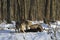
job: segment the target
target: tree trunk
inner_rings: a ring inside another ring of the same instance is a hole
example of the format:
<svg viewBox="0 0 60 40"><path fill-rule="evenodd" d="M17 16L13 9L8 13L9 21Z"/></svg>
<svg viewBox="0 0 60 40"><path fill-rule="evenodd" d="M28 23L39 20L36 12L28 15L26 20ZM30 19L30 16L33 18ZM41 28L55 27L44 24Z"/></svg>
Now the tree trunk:
<svg viewBox="0 0 60 40"><path fill-rule="evenodd" d="M50 20L50 0L46 0L45 9L45 23L49 24Z"/></svg>
<svg viewBox="0 0 60 40"><path fill-rule="evenodd" d="M56 0L52 0L52 20L55 21L56 19Z"/></svg>
<svg viewBox="0 0 60 40"><path fill-rule="evenodd" d="M7 23L11 23L10 16L10 0L7 0Z"/></svg>
<svg viewBox="0 0 60 40"><path fill-rule="evenodd" d="M3 20L6 20L7 12L7 0L4 0L3 3Z"/></svg>
<svg viewBox="0 0 60 40"><path fill-rule="evenodd" d="M0 21L1 19L1 0L0 1Z"/></svg>
<svg viewBox="0 0 60 40"><path fill-rule="evenodd" d="M56 19L60 21L60 0L56 0L56 4L57 10L56 9L57 13L57 18Z"/></svg>
<svg viewBox="0 0 60 40"><path fill-rule="evenodd" d="M11 20L15 20L15 0L10 0L10 16Z"/></svg>
<svg viewBox="0 0 60 40"><path fill-rule="evenodd" d="M1 20L3 20L3 0L1 0Z"/></svg>
<svg viewBox="0 0 60 40"><path fill-rule="evenodd" d="M38 10L37 19L39 20L43 20L43 15L44 7L45 3L44 5L45 0L44 1L42 0L37 0L37 4L38 2L37 6Z"/></svg>
<svg viewBox="0 0 60 40"><path fill-rule="evenodd" d="M18 18L17 11L17 0L15 0L15 20L16 22Z"/></svg>

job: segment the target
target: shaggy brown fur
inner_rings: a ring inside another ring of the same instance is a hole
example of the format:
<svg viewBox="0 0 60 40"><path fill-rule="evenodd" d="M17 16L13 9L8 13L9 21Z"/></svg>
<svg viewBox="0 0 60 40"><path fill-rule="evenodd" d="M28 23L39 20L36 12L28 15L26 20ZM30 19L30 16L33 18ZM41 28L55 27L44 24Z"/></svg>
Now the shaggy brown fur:
<svg viewBox="0 0 60 40"><path fill-rule="evenodd" d="M30 29L37 29L37 31L41 31L39 32L43 31L43 29L41 25L35 24L33 25L32 26L31 24Z"/></svg>
<svg viewBox="0 0 60 40"><path fill-rule="evenodd" d="M20 29L21 32L25 32L26 28L27 27L31 27L29 28L33 30L32 31L36 29L36 30L41 32L42 30L43 32L43 29L41 25L35 24L33 25L30 23L26 25L26 23L22 23Z"/></svg>
<svg viewBox="0 0 60 40"><path fill-rule="evenodd" d="M28 22L28 26L31 26L32 25L32 21L26 21Z"/></svg>
<svg viewBox="0 0 60 40"><path fill-rule="evenodd" d="M26 30L26 24L24 23L22 23L20 27L20 31L22 32L26 32L23 30Z"/></svg>
<svg viewBox="0 0 60 40"><path fill-rule="evenodd" d="M25 21L21 23L20 30L22 32L26 32L23 30L28 30L28 27L32 25L32 22L28 21Z"/></svg>

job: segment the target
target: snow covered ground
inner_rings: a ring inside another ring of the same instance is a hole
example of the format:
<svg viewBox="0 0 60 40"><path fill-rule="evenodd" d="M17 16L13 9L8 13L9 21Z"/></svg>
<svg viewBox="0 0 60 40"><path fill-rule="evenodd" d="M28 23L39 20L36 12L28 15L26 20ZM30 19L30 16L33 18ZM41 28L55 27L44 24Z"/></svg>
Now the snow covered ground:
<svg viewBox="0 0 60 40"><path fill-rule="evenodd" d="M0 30L0 40L55 40L54 37L54 33L53 29L49 31L51 31L53 32L48 34L47 32L44 31L42 32L35 32L23 33L15 33L15 30L14 29L10 29L4 28L4 30ZM60 30L58 31L56 31L56 36L57 40L60 40ZM48 28L48 25L44 23L41 24L43 28ZM51 26L54 28L57 26L53 24ZM60 24L60 21L57 21L58 25L59 23L58 28ZM2 23L5 24L1 26L6 27L4 25L6 24ZM8 27L9 27L9 26L8 25Z"/></svg>
<svg viewBox="0 0 60 40"><path fill-rule="evenodd" d="M0 33L0 40L54 40L52 39L51 38L51 34L47 34L46 32L37 32L33 33L31 32L29 33ZM60 40L60 32L57 32L57 40Z"/></svg>
<svg viewBox="0 0 60 40"><path fill-rule="evenodd" d="M0 40L51 40L50 35L46 34L48 33L42 32L38 32L34 33L0 33Z"/></svg>

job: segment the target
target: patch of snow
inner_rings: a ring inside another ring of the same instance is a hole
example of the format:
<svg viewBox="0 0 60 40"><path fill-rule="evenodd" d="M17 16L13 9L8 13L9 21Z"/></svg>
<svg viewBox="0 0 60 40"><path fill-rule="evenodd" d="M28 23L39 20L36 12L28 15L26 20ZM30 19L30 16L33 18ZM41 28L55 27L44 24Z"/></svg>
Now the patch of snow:
<svg viewBox="0 0 60 40"><path fill-rule="evenodd" d="M56 32L57 40L60 40L60 32Z"/></svg>
<svg viewBox="0 0 60 40"><path fill-rule="evenodd" d="M0 40L51 40L50 35L46 34L48 33L42 32L38 32L34 33L0 33Z"/></svg>
<svg viewBox="0 0 60 40"><path fill-rule="evenodd" d="M11 21L13 25L16 25L16 22L15 21Z"/></svg>
<svg viewBox="0 0 60 40"><path fill-rule="evenodd" d="M35 20L37 21L29 21L33 23L31 24L37 24L44 23L44 21L39 21Z"/></svg>
<svg viewBox="0 0 60 40"><path fill-rule="evenodd" d="M49 27L49 25L44 23L43 23L40 25L44 28L42 29L48 29Z"/></svg>
<svg viewBox="0 0 60 40"><path fill-rule="evenodd" d="M16 25L15 21L12 21L12 24L7 24L4 22L3 21L0 25L0 28L15 28L15 24Z"/></svg>
<svg viewBox="0 0 60 40"><path fill-rule="evenodd" d="M44 23L44 21L39 21L39 23Z"/></svg>
<svg viewBox="0 0 60 40"><path fill-rule="evenodd" d="M57 20L56 22L52 23L50 21L50 26L53 28L55 28L60 26L60 21Z"/></svg>
<svg viewBox="0 0 60 40"><path fill-rule="evenodd" d="M7 24L6 23L5 28L13 28L16 27L12 24Z"/></svg>
<svg viewBox="0 0 60 40"><path fill-rule="evenodd" d="M50 27L54 28L58 27L54 24L50 24Z"/></svg>
<svg viewBox="0 0 60 40"><path fill-rule="evenodd" d="M60 21L56 21L58 25L60 25Z"/></svg>

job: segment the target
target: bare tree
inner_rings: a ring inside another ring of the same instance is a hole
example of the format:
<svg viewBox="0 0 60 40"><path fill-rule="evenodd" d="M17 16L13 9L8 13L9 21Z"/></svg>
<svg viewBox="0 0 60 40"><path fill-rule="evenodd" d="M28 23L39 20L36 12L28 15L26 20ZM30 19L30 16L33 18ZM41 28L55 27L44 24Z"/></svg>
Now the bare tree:
<svg viewBox="0 0 60 40"><path fill-rule="evenodd" d="M52 8L51 11L52 9L51 18L53 21L56 20L56 0L51 0L52 4L52 6L51 4Z"/></svg>
<svg viewBox="0 0 60 40"><path fill-rule="evenodd" d="M45 17L44 20L46 24L47 22L49 25L50 18L50 0L46 0L45 5L45 15L44 13Z"/></svg>
<svg viewBox="0 0 60 40"><path fill-rule="evenodd" d="M45 6L44 8L45 4L45 0L37 0L37 11L38 9L37 18L39 20L43 20L43 14L44 10Z"/></svg>
<svg viewBox="0 0 60 40"><path fill-rule="evenodd" d="M1 0L1 18L3 21L3 0Z"/></svg>
<svg viewBox="0 0 60 40"><path fill-rule="evenodd" d="M11 20L15 20L15 0L10 0L10 16Z"/></svg>
<svg viewBox="0 0 60 40"><path fill-rule="evenodd" d="M7 20L7 23L11 23L10 16L10 0L7 0L7 18L6 16Z"/></svg>
<svg viewBox="0 0 60 40"><path fill-rule="evenodd" d="M15 0L15 20L16 22L18 18L17 11L17 0Z"/></svg>
<svg viewBox="0 0 60 40"><path fill-rule="evenodd" d="M7 15L7 0L3 0L3 20L5 20Z"/></svg>
<svg viewBox="0 0 60 40"><path fill-rule="evenodd" d="M1 19L1 0L0 1L0 21Z"/></svg>
<svg viewBox="0 0 60 40"><path fill-rule="evenodd" d="M56 19L59 20L60 20L60 7L59 3L60 5L60 0L56 0L56 15L57 15Z"/></svg>

